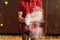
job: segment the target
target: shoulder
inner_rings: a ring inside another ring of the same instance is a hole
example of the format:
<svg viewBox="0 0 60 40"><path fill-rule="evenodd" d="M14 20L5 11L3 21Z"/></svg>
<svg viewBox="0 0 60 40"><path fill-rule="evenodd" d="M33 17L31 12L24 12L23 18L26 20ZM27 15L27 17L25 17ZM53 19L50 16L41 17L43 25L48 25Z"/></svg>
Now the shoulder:
<svg viewBox="0 0 60 40"><path fill-rule="evenodd" d="M43 4L42 3L42 1L41 0L37 0L37 5Z"/></svg>
<svg viewBox="0 0 60 40"><path fill-rule="evenodd" d="M18 5L22 6L26 3L24 1L20 1L19 0Z"/></svg>

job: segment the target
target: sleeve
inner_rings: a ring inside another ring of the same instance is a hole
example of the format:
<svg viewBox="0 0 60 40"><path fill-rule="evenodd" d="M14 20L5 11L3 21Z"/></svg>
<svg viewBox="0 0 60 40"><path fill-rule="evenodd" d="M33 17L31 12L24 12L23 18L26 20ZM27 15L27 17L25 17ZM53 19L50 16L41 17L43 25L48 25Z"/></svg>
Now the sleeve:
<svg viewBox="0 0 60 40"><path fill-rule="evenodd" d="M22 6L22 2L18 2L18 11L23 11Z"/></svg>
<svg viewBox="0 0 60 40"><path fill-rule="evenodd" d="M37 6L39 6L41 11L43 11L42 1L40 0L37 1Z"/></svg>

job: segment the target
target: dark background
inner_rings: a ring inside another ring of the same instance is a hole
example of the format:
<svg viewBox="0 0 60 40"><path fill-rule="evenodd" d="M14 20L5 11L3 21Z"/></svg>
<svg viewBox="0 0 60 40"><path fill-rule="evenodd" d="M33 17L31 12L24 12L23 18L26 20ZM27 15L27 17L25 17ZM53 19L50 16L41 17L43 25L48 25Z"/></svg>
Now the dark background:
<svg viewBox="0 0 60 40"><path fill-rule="evenodd" d="M17 15L18 17L17 13L18 11L18 7L17 3L18 5L18 0L7 0L8 1L8 5L5 5L4 3L6 0L0 0L0 7L1 13L0 14L2 15L0 19L1 19L0 22L1 23L5 24L2 26L4 27L0 27L0 33L19 33L18 22Z"/></svg>
<svg viewBox="0 0 60 40"><path fill-rule="evenodd" d="M48 0L48 23L47 34L60 34L60 0Z"/></svg>

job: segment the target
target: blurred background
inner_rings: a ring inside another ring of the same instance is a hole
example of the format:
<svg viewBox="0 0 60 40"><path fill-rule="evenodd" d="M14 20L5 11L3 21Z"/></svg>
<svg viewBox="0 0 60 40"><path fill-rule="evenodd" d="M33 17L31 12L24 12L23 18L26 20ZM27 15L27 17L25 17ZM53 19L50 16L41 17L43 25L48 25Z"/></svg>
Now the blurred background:
<svg viewBox="0 0 60 40"><path fill-rule="evenodd" d="M20 32L18 18L17 20L18 14L17 16L18 10L18 4L19 0L0 0L0 33L15 33L19 34ZM60 34L60 30L59 32L60 28L60 0L42 0L43 4L44 14L45 22L44 26L45 34Z"/></svg>

